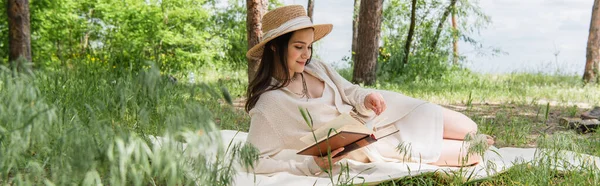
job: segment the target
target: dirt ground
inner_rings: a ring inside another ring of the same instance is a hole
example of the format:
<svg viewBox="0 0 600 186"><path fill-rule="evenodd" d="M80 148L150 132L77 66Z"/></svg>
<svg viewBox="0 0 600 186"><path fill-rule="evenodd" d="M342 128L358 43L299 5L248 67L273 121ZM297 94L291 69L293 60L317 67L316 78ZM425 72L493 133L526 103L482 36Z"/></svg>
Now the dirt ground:
<svg viewBox="0 0 600 186"><path fill-rule="evenodd" d="M516 120L521 121L519 125L530 125L530 129L527 142L528 144L518 145L524 147L535 147L536 145L535 141L540 135L547 134L553 134L557 132L574 130L560 122L560 118L579 118L581 113L583 113L591 109L591 106L583 103L569 104L564 104L561 106L552 102L540 102L531 104L497 103L475 103L470 105L462 104L453 104L441 105L447 108L463 113L477 121L488 120L494 120L496 125L501 125L512 122ZM501 131L503 126L493 126L499 128ZM581 137L585 137L587 134L581 134ZM546 110L548 110L547 117L546 116ZM485 124L480 123L480 126Z"/></svg>

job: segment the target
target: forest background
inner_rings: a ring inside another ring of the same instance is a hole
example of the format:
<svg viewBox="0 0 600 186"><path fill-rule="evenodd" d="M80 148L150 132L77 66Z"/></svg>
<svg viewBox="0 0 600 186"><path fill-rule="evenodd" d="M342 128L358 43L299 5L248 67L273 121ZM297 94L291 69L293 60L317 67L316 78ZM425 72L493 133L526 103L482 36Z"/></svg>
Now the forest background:
<svg viewBox="0 0 600 186"><path fill-rule="evenodd" d="M256 158L256 150L245 144L215 145L219 138L208 134L219 129L248 131L249 116L240 109L248 80L247 66L252 63L244 57L249 45L248 10L254 8L264 11L283 5L280 1L240 0L222 1L208 0L5 0L7 6L0 7L0 37L0 65L0 101L0 183L20 185L63 185L67 184L154 185L210 184L231 185L237 162L248 165ZM387 89L436 103L467 114L480 124L480 131L495 136L499 147L538 147L600 155L600 134L596 132L580 134L559 123L560 117L574 117L600 103L600 92L597 83L598 56L592 58L588 78L584 80L580 75L531 73L483 74L468 70L461 64L468 59L454 51L457 41L477 47L483 44L473 37L491 21L479 7L477 1L455 0L445 1L423 0L378 0L373 7L381 14L362 14L357 10L350 19L366 16L380 21L377 45L361 53L376 52L376 59L362 59L371 65L371 73L359 74L354 67L362 57L348 56L342 61L350 67L338 70L346 78L370 88ZM530 167L523 164L488 180L478 180L475 184L597 183L600 179L598 170L561 171L551 166ZM434 175L422 175L382 184L449 183L464 184L463 177L441 177ZM25 7L28 18L27 32L12 32L10 23L14 23L15 4ZM182 153L176 144L157 147L151 143L151 136L171 137L176 141L198 144ZM17 55L11 54L14 35L29 34L29 45ZM360 40L358 21L355 40ZM249 2L256 2L260 7L251 7ZM355 1L356 8L366 2ZM591 9L597 10L597 0ZM490 54L502 53L492 49ZM203 149L215 149L207 153Z"/></svg>

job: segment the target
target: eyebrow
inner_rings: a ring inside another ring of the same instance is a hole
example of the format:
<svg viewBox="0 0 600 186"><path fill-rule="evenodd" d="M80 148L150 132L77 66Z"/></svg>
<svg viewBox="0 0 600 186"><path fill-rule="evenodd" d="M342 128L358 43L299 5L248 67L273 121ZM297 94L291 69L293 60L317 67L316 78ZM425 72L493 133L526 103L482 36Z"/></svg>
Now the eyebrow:
<svg viewBox="0 0 600 186"><path fill-rule="evenodd" d="M308 44L306 42L302 41L295 41L292 43L297 43Z"/></svg>

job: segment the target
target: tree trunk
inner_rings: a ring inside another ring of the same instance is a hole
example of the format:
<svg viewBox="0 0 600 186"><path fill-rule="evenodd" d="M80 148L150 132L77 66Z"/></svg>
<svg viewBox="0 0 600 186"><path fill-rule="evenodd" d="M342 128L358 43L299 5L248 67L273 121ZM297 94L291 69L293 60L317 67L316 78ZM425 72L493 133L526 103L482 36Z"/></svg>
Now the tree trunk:
<svg viewBox="0 0 600 186"><path fill-rule="evenodd" d="M247 33L248 49L252 48L252 47L260 42L260 37L262 33L261 28L262 27L261 22L262 16L265 12L266 8L266 5L263 0L247 0ZM254 77L258 67L260 60L248 59L248 82L251 82Z"/></svg>
<svg viewBox="0 0 600 186"><path fill-rule="evenodd" d="M584 74L582 79L587 83L594 82L599 83L598 78L599 80L598 74L600 70L600 13L599 8L600 4L600 0L595 0L593 6L589 34L586 52L586 62Z"/></svg>
<svg viewBox="0 0 600 186"><path fill-rule="evenodd" d="M411 9L411 14L409 30L404 50L404 55L403 63L406 64L408 63L410 51L411 44L414 33L415 26L416 22L416 0L412 0Z"/></svg>
<svg viewBox="0 0 600 186"><path fill-rule="evenodd" d="M15 66L17 69L21 68L23 64L19 64L21 60L16 60L21 57L25 59L26 61L31 62L31 51L30 28L29 1L30 0L8 0L7 6L7 10L9 31L9 60L14 69Z"/></svg>
<svg viewBox="0 0 600 186"><path fill-rule="evenodd" d="M458 32L456 18L456 11L455 7L453 7L452 14L452 26L453 48L453 63L454 65L458 65Z"/></svg>
<svg viewBox="0 0 600 186"><path fill-rule="evenodd" d="M307 9L307 13L308 17L310 17L311 22L315 22L313 20L313 14L314 4L314 0L308 0Z"/></svg>
<svg viewBox="0 0 600 186"><path fill-rule="evenodd" d="M82 55L85 54L88 46L89 38L91 31L91 29L89 28L87 28L87 31L86 31L81 44L82 48L81 53ZM92 22L90 20L94 17L92 17L94 10L93 8L90 8L89 12L88 10L87 20L88 22ZM88 23L88 26L90 26L92 25Z"/></svg>
<svg viewBox="0 0 600 186"><path fill-rule="evenodd" d="M444 22L446 22L448 15L452 12L457 1L458 0L451 0L450 4L449 5L445 10L443 14L441 19L439 20L433 40L432 44L431 45L431 50L435 51L436 49L439 38L443 29ZM454 22L454 14L452 14L453 16L453 24Z"/></svg>
<svg viewBox="0 0 600 186"><path fill-rule="evenodd" d="M379 47L379 42L381 26L383 0L370 0L368 1L361 1L358 28L358 39L357 44L360 46L357 51L353 74L353 82L358 83L363 83L366 85L373 85L376 80L376 70Z"/></svg>
<svg viewBox="0 0 600 186"><path fill-rule="evenodd" d="M361 0L354 0L354 6L353 21L352 25L353 29L352 36L351 58L352 62L355 62L356 58L357 46L358 34L358 30L359 14L360 4Z"/></svg>

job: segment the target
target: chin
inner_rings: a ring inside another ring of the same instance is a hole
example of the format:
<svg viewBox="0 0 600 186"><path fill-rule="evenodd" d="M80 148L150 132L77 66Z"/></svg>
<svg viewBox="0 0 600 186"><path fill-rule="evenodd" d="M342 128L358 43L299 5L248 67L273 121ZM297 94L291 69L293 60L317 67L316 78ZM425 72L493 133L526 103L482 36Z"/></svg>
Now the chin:
<svg viewBox="0 0 600 186"><path fill-rule="evenodd" d="M305 68L304 66L299 65L295 65L291 68L289 68L289 72L292 73L299 73L304 72Z"/></svg>
<svg viewBox="0 0 600 186"><path fill-rule="evenodd" d="M305 66L295 66L297 67L290 70L293 72L297 72L298 73L303 72L305 68L303 67Z"/></svg>

